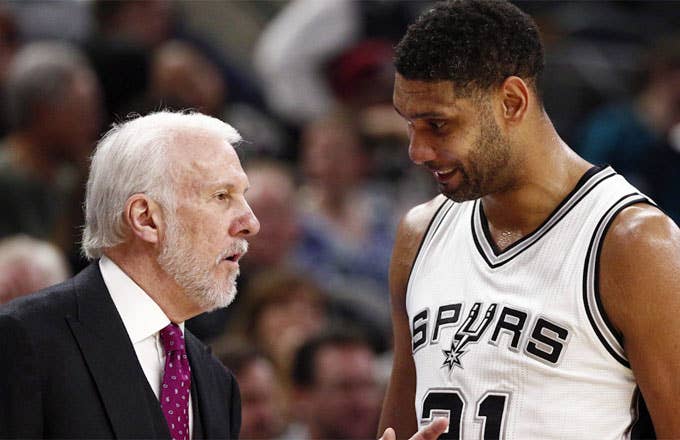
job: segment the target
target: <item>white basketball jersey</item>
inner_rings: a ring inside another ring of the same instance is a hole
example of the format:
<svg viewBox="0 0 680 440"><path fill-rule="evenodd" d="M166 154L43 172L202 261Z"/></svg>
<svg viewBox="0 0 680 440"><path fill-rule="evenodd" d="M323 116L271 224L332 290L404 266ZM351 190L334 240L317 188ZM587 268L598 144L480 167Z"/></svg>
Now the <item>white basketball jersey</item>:
<svg viewBox="0 0 680 440"><path fill-rule="evenodd" d="M599 257L604 236L614 217L625 207L641 202L652 203L612 169L592 168L538 229L501 252L492 243L481 200L457 203L446 199L434 216L416 257L409 280L406 299L417 379L415 406L421 427L439 414L449 418L449 429L441 438L464 439L629 439L636 430L638 390L618 334L608 321L599 298L597 282Z"/></svg>

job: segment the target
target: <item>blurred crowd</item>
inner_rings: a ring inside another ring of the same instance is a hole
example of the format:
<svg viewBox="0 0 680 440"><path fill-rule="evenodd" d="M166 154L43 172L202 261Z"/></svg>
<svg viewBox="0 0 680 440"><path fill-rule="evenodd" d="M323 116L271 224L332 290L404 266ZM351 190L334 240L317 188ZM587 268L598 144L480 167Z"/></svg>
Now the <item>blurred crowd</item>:
<svg viewBox="0 0 680 440"><path fill-rule="evenodd" d="M238 377L243 401L243 438L374 438L390 354L388 266L396 225L405 210L437 194L432 178L408 162L406 125L392 109L392 49L410 23L431 1L294 0L223 3L222 13L255 17L247 24L261 23L248 61L226 50L230 45L185 19L215 6L211 2L150 0L109 1L89 0L25 0L0 3L0 304L69 277L87 264L79 253L84 187L92 147L113 122L158 109L195 109L233 124L246 141L238 148L251 184L248 199L262 226L242 264L238 298L232 307L195 318L187 324ZM543 2L517 1L518 5L534 16L542 30L547 58L542 86L546 108L564 139L585 158L597 164L610 164L658 203L677 222L680 216L680 140L680 33L680 2ZM229 17L203 16L217 28ZM241 31L237 26L221 35L237 40Z"/></svg>

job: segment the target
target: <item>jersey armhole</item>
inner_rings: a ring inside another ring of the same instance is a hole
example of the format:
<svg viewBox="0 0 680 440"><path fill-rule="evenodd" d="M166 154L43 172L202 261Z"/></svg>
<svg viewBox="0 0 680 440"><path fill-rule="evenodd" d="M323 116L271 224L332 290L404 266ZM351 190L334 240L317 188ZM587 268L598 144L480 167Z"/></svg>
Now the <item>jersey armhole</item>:
<svg viewBox="0 0 680 440"><path fill-rule="evenodd" d="M583 299L587 317L596 335L605 348L613 358L624 366L630 369L630 364L625 353L622 335L613 325L608 317L601 300L599 287L600 269L600 261L603 243L609 229L619 213L624 209L635 204L644 203L656 206L650 199L637 192L625 195L612 205L599 221L592 235L588 248L585 261L583 279Z"/></svg>
<svg viewBox="0 0 680 440"><path fill-rule="evenodd" d="M424 233L413 259L407 280L407 287L406 296L408 296L413 276L420 259L421 252L424 247L431 242L432 238L435 234L449 211L456 203L447 198L439 206L432 217Z"/></svg>

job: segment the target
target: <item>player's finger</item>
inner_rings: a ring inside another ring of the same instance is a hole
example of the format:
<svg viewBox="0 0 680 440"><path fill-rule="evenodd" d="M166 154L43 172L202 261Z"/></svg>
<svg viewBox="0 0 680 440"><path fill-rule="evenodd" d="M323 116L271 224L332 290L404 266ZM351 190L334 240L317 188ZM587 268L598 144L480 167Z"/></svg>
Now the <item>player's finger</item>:
<svg viewBox="0 0 680 440"><path fill-rule="evenodd" d="M393 428L387 428L379 440L396 440L396 434Z"/></svg>
<svg viewBox="0 0 680 440"><path fill-rule="evenodd" d="M443 417L438 417L433 420L428 426L424 428L420 431L415 434L410 440L436 440L440 435L444 433L448 426L448 419Z"/></svg>

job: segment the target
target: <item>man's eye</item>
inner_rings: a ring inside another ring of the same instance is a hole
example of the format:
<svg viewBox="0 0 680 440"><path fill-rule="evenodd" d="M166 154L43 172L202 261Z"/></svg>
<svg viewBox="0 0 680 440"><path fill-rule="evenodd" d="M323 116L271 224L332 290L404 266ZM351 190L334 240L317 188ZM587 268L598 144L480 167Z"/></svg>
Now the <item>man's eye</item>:
<svg viewBox="0 0 680 440"><path fill-rule="evenodd" d="M217 193L215 197L219 200L222 201L227 199L228 198L228 194L226 193L220 192L222 193Z"/></svg>
<svg viewBox="0 0 680 440"><path fill-rule="evenodd" d="M446 124L444 121L430 121L429 123L432 128L438 130L443 128Z"/></svg>

